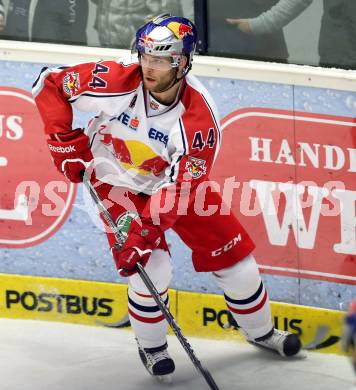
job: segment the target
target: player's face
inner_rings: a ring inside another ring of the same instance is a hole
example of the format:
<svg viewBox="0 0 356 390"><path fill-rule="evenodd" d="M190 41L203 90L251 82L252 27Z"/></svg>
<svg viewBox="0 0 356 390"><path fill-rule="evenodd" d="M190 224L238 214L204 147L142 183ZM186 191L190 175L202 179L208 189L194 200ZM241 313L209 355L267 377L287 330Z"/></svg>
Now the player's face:
<svg viewBox="0 0 356 390"><path fill-rule="evenodd" d="M142 54L140 59L140 63L142 68L144 87L151 92L156 92L158 93L167 89L173 82L177 74L176 68L172 68L171 63L171 57L161 57Z"/></svg>

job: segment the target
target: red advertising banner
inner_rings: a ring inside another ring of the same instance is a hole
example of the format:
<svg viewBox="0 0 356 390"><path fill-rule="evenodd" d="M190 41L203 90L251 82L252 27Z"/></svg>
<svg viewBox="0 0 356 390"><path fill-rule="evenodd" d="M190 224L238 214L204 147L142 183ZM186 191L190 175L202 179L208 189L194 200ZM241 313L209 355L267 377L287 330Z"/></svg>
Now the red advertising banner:
<svg viewBox="0 0 356 390"><path fill-rule="evenodd" d="M16 248L33 246L47 239L56 232L65 221L70 212L76 193L76 187L68 182L55 168L52 162L45 139L42 121L38 113L31 94L21 89L0 87L0 247Z"/></svg>
<svg viewBox="0 0 356 390"><path fill-rule="evenodd" d="M255 255L262 271L267 273L356 284L356 122L354 118L270 109L249 108L232 112L222 120L223 136L222 148L210 178L218 182L226 203L231 203L232 208L255 241L257 247Z"/></svg>

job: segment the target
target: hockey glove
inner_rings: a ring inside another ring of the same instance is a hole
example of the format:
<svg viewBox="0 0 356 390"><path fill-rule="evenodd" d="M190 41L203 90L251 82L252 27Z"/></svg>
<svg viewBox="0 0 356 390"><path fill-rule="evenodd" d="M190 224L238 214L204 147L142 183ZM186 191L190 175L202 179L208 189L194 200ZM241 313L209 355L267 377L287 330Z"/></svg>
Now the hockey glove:
<svg viewBox="0 0 356 390"><path fill-rule="evenodd" d="M93 158L90 148L89 138L82 129L77 129L67 133L58 133L51 136L57 138L47 140L48 145L55 164L58 170L66 176L71 182L76 183L82 182L82 171L84 171L87 165Z"/></svg>
<svg viewBox="0 0 356 390"><path fill-rule="evenodd" d="M142 227L137 221L133 220L130 225L127 239L120 250L116 244L111 249L114 260L121 276L128 276L133 275L136 271L136 265L138 262L144 267L147 263L152 251L159 245L162 233L158 227L154 225L149 221L142 220Z"/></svg>

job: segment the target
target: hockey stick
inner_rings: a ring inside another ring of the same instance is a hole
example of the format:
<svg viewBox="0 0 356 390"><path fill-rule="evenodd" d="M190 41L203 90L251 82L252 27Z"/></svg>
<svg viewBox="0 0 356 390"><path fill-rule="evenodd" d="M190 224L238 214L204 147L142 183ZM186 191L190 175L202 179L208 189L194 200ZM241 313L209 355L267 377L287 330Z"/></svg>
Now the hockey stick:
<svg viewBox="0 0 356 390"><path fill-rule="evenodd" d="M212 390L219 390L219 389L213 378L208 370L204 368L199 360L196 356L191 346L183 334L179 326L170 312L157 290L141 264L137 262L136 269L142 280L169 324L174 332L176 336L191 360L196 369L200 372ZM125 237L116 225L112 218L89 179L85 171L83 175L83 182L97 206L98 206L105 220L114 234L120 247L125 243Z"/></svg>

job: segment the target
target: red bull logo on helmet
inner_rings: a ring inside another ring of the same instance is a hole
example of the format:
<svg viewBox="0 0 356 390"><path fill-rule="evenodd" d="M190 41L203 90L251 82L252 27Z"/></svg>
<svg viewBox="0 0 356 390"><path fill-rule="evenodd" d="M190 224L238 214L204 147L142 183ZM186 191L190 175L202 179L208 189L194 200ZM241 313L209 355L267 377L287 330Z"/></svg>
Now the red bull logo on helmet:
<svg viewBox="0 0 356 390"><path fill-rule="evenodd" d="M77 73L71 72L67 72L63 80L63 89L64 91L67 95L72 96L76 94L80 89L80 81L79 74Z"/></svg>
<svg viewBox="0 0 356 390"><path fill-rule="evenodd" d="M168 28L174 33L175 37L181 40L182 39L189 35L193 36L193 29L190 25L177 22L171 22L167 24L167 28Z"/></svg>
<svg viewBox="0 0 356 390"><path fill-rule="evenodd" d="M139 41L139 45L144 48L147 48L152 49L154 44L154 40L148 35L144 35Z"/></svg>
<svg viewBox="0 0 356 390"><path fill-rule="evenodd" d="M147 175L152 174L157 177L169 166L168 162L158 155L149 147L145 144L139 141L133 140L127 140L125 141L119 138L113 137L112 134L107 134L99 132L102 137L101 142L106 146L111 148L116 158L122 167L128 170L133 170L142 175Z"/></svg>
<svg viewBox="0 0 356 390"><path fill-rule="evenodd" d="M148 35L144 35L142 39L143 41L143 42L147 43L148 42L153 42L153 39Z"/></svg>

